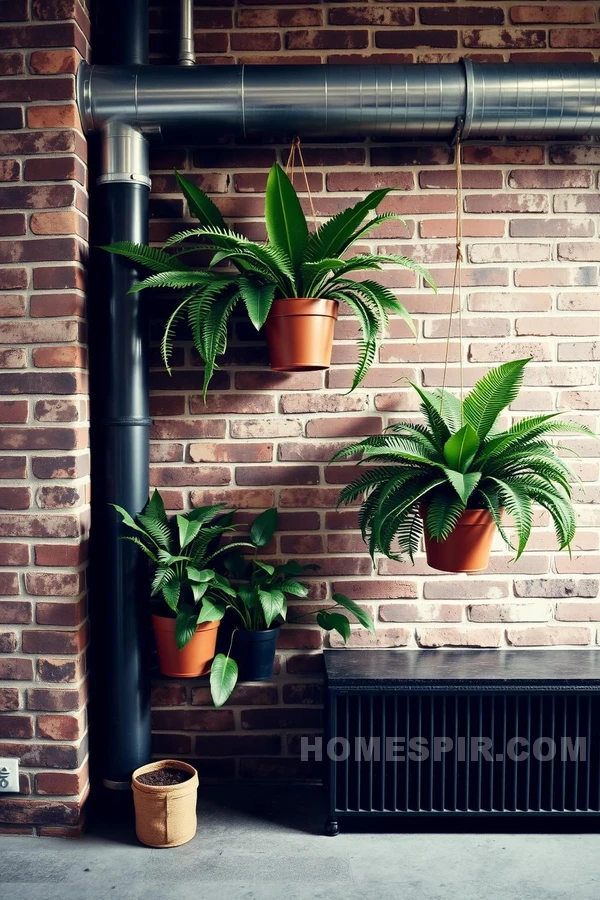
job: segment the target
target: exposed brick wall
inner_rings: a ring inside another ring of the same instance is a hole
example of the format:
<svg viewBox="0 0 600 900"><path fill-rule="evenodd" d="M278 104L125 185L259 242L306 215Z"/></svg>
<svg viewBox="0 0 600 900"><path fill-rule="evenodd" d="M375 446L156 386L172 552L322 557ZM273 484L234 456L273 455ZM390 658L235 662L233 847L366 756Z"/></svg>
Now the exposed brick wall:
<svg viewBox="0 0 600 900"><path fill-rule="evenodd" d="M356 511L335 509L339 483L347 479L351 467L325 468L333 450L351 438L373 432L418 408L403 376L431 386L441 383L454 253L453 153L444 144L392 145L365 142L341 146L306 144L305 155L318 215L330 216L372 188L388 185L402 188L382 206L406 216L407 228L394 223L372 235L370 249L410 254L431 268L441 290L437 300L404 270L388 270L385 283L398 290L418 322L419 338L415 344L402 322L393 322L376 364L360 389L348 396L358 326L352 318L339 320L331 372L281 376L268 370L265 344L246 322L238 324L224 365L204 407L200 396L201 376L189 342L178 343L175 372L171 378L154 359L152 483L165 492L172 510L222 500L254 511L276 503L282 511L282 530L272 551L320 564L310 600L321 600L338 589L363 602L377 618L377 641L357 630L351 645L501 647L595 645L600 612L598 597L598 449L591 439L568 441L582 456L574 464L584 483L576 489L580 526L572 558L557 551L547 515L539 513L529 549L516 565L498 540L488 573L480 576L451 576L429 571L421 555L414 566L381 560L374 572L356 528ZM462 352L469 384L493 364L518 356L533 355L525 390L513 408L513 416L561 408L594 429L599 408L598 198L599 152L594 142L530 143L516 140L464 147L465 215L465 340L462 350L454 339L449 384L458 385L457 353ZM596 60L599 45L598 3L385 3L275 3L207 0L194 8L198 63L451 62L465 54L482 61L540 62ZM315 774L298 763L299 735L320 729L321 634L314 624L284 628L279 645L277 674L272 683L240 687L226 709L211 710L205 682L157 681L154 698L157 753L201 758L202 775L291 777ZM286 146L164 148L154 152L151 236L158 243L189 220L171 170L176 165L209 191L241 232L262 239L263 190L269 165L287 154ZM154 62L168 62L174 47L170 3L153 4L151 42Z"/></svg>
<svg viewBox="0 0 600 900"><path fill-rule="evenodd" d="M87 772L85 650L87 639L85 564L89 503L84 286L84 265L87 230L86 143L80 131L74 97L74 73L81 58L87 55L89 28L87 12L77 0L1 0L0 5L0 327L0 617L0 756L18 756L21 766L21 795L0 795L0 832L59 834L78 831L88 780Z"/></svg>

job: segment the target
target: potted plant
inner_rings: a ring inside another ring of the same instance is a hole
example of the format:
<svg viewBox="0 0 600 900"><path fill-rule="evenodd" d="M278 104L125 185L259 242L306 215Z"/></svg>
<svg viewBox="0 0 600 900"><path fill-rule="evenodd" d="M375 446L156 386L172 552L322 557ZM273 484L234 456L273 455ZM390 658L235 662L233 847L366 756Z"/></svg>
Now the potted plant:
<svg viewBox="0 0 600 900"><path fill-rule="evenodd" d="M308 587L297 579L307 571L319 568L290 561L279 564L270 564L254 556L248 561L238 550L225 558L225 565L235 591L235 596L228 594L223 601L235 621L228 652L216 655L211 669L210 682L211 695L215 706L220 707L228 700L238 680L261 680L272 676L277 641L282 623L288 620L288 597L305 598L308 594ZM351 612L361 625L374 632L374 625L368 613L346 596L335 593L331 607L317 611L317 623L324 629L338 631L345 643L350 635L350 623L343 611ZM277 528L277 509L267 509L256 518L250 527L250 541L257 549L268 544Z"/></svg>
<svg viewBox="0 0 600 900"><path fill-rule="evenodd" d="M240 545L251 546L241 541L218 546L222 535L231 535L236 527L232 524L233 510L223 516L224 504L200 507L182 515L177 515L169 522L159 491L155 491L145 509L135 520L122 508L115 505L125 525L137 533L124 538L136 544L152 562L154 568L151 595L160 599L151 612L161 674L173 677L195 677L208 672L215 653L217 630L224 611L223 599L236 594L225 577L216 571L213 565L221 555Z"/></svg>
<svg viewBox="0 0 600 900"><path fill-rule="evenodd" d="M381 270L385 262L414 270L435 290L430 274L407 256L363 254L347 257L351 248L374 228L390 220L402 220L397 214L383 213L367 219L391 190L376 190L311 233L293 184L281 167L275 164L268 175L265 203L267 243L252 242L229 228L215 204L205 193L176 171L176 176L193 215L200 221L200 227L187 229L171 237L161 249L121 241L103 249L124 256L153 272L130 290L137 291L153 288L182 289L186 295L167 321L161 347L164 362L169 370L175 327L186 316L196 349L204 362L204 396L217 365L216 359L226 351L228 318L240 303L257 331L265 325L272 368L279 371L297 371L329 368L334 328L340 302L344 302L357 317L362 330L358 362L351 389L361 383L374 359L379 332L386 327L389 314L400 315L415 332L408 312L393 293L375 279L355 280L356 273ZM207 270L193 269L185 263L184 255L199 248L183 242L196 237L213 255Z"/></svg>
<svg viewBox="0 0 600 900"><path fill-rule="evenodd" d="M419 397L426 424L398 423L375 435L338 451L333 460L361 454L360 463L368 463L371 468L341 491L340 503L350 503L364 495L359 517L361 531L372 557L378 551L393 559L414 558L424 529L428 565L449 572L476 572L486 569L495 528L519 558L528 542L532 525L532 505L540 505L551 514L560 549L569 548L575 532L575 517L571 499L572 472L548 438L552 433L578 431L593 436L589 429L559 420L556 413L525 418L503 431L496 426L499 414L517 398L529 358L506 363L489 371L462 400L443 389L428 391L412 384ZM500 521L503 509L512 517L518 543L514 549Z"/></svg>
<svg viewBox="0 0 600 900"><path fill-rule="evenodd" d="M149 846L159 848L179 846L189 841L195 836L197 825L196 805L199 779L196 769L188 763L176 760L161 760L142 766L133 772L132 781L136 826L136 835L141 842Z"/></svg>

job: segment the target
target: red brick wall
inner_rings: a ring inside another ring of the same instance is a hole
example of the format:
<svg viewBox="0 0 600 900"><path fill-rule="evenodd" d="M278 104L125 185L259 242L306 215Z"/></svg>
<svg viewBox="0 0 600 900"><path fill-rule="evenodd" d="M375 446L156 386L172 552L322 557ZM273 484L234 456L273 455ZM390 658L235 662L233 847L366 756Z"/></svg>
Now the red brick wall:
<svg viewBox="0 0 600 900"><path fill-rule="evenodd" d="M473 578L443 576L428 569L421 556L414 567L381 559L373 572L356 527L354 510L335 511L338 488L350 469L325 467L333 449L355 436L371 433L417 408L402 376L433 386L441 382L454 249L452 152L441 143L417 146L366 142L341 146L306 144L305 153L318 215L329 216L374 187L393 185L403 189L384 204L407 217L407 228L394 224L373 234L369 247L410 254L431 268L441 289L437 300L404 271L389 270L385 282L398 290L418 322L419 338L415 344L401 322L394 322L374 368L359 391L346 395L356 354L354 319L339 320L331 372L280 376L268 371L264 341L245 323L237 325L227 358L204 407L200 397L201 376L189 343L178 344L176 371L171 379L156 359L153 381L152 483L166 492L172 510L221 500L256 511L275 502L282 511L282 531L273 550L322 566L312 583L315 602L340 589L364 602L377 618L377 640L356 631L351 644L424 648L438 646L586 646L595 644L600 612L598 596L598 449L592 440L569 441L582 455L575 465L584 483L576 489L580 526L572 558L557 551L547 516L539 514L528 552L516 565L498 541L488 573ZM598 173L600 154L595 143L526 143L514 140L464 148L466 258L464 304L466 337L462 351L453 341L453 361L462 352L469 383L498 361L532 354L526 390L513 408L513 415L562 408L594 429L600 404L598 384ZM195 3L196 45L199 63L450 62L465 54L482 61L513 62L596 61L599 46L598 3L386 3L278 3L207 0ZM210 709L205 682L157 681L154 695L156 753L201 758L202 775L303 777L314 772L298 762L299 735L320 729L321 633L314 624L283 629L279 647L277 676L269 683L238 688L232 703L218 712ZM153 155L152 240L160 242L190 219L175 188L172 167L179 167L211 193L241 232L264 238L262 193L269 165L286 156L286 146L224 147L162 148ZM170 61L174 25L170 3L153 3L151 44L154 62ZM453 364L449 383L458 385L458 366Z"/></svg>
<svg viewBox="0 0 600 900"><path fill-rule="evenodd" d="M0 833L61 833L78 830L87 787L85 648L87 641L84 568L89 501L84 293L84 266L87 229L86 144L80 131L74 97L74 73L88 46L88 15L77 0L0 0L0 366L0 706L0 756L18 756L21 764L21 795L0 795Z"/></svg>

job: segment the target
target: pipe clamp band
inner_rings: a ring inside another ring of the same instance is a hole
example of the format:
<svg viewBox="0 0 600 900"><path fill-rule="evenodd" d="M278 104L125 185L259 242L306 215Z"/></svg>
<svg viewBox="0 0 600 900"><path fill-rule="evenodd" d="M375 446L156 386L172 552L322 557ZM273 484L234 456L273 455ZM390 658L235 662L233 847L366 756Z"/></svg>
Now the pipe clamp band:
<svg viewBox="0 0 600 900"><path fill-rule="evenodd" d="M465 110L464 123L462 133L462 140L468 138L473 123L474 103L475 94L474 89L474 70L472 60L462 57L461 62L464 68L466 83L466 91Z"/></svg>

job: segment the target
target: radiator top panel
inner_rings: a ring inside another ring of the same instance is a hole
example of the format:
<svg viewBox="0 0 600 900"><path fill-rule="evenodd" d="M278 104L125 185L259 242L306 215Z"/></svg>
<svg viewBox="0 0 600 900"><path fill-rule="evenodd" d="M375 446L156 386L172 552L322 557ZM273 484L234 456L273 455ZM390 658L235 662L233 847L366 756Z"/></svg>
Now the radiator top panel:
<svg viewBox="0 0 600 900"><path fill-rule="evenodd" d="M384 690L423 691L461 691L520 692L524 690L539 691L594 691L600 689L600 648L580 650L472 650L406 650L402 649L328 650L324 652L327 684L330 690L346 690L375 692Z"/></svg>

